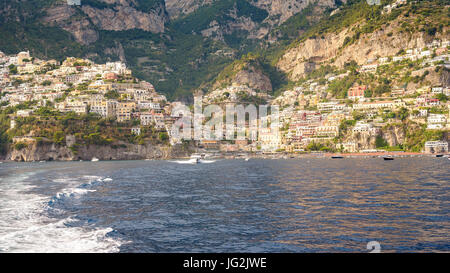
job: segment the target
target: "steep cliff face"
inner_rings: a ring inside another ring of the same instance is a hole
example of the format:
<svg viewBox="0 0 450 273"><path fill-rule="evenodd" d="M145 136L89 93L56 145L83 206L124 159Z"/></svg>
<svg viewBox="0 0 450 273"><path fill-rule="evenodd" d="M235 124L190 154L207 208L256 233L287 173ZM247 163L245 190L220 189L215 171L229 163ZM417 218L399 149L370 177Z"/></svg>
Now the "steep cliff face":
<svg viewBox="0 0 450 273"><path fill-rule="evenodd" d="M355 29L363 25L364 21L343 29L337 33L331 33L318 37L310 38L286 50L277 63L278 68L287 73L292 80L297 80L302 77L308 72L305 68L311 63L318 65L327 63L341 68L347 62L354 60L360 65L364 64L371 59L376 59L381 56L394 56L401 50L407 48L423 48L434 39L443 39L447 30L438 33L433 37L428 36L425 32L411 32L401 31L401 27L403 18L399 18L385 25L381 28L371 33L361 34L355 42L348 45L345 44L346 40L355 35Z"/></svg>
<svg viewBox="0 0 450 273"><path fill-rule="evenodd" d="M176 18L180 16L181 15L183 15L191 13L196 10L200 7L204 5L210 4L215 1L218 1L216 0L165 0L165 2L166 8L168 13L171 18Z"/></svg>
<svg viewBox="0 0 450 273"><path fill-rule="evenodd" d="M392 34L396 27L390 24L386 29L380 30L370 34L362 36L357 42L342 49L345 39L353 35L351 29L347 28L337 34L333 33L327 35L323 38L319 37L307 40L303 42L296 47L289 49L283 56L278 63L278 67L283 71L289 74L291 79L296 80L305 75L306 71L305 66L309 63L319 64L328 62L341 68L347 62L354 60L360 65L366 63L369 59L373 59L379 56L390 56L394 55L402 49L407 48L423 48L430 39L423 33L416 33L412 35L405 33Z"/></svg>
<svg viewBox="0 0 450 273"><path fill-rule="evenodd" d="M411 136L407 136L409 132L412 136L416 132L421 131L422 129L419 124L412 122L407 121L406 123L396 123L386 126L380 130L377 134L368 132L349 132L345 138L343 142L350 142L355 143L358 150L377 149L376 142L378 137L386 142L387 146L394 147L401 145L406 146L410 140Z"/></svg>
<svg viewBox="0 0 450 273"><path fill-rule="evenodd" d="M98 30L104 30L121 31L135 29L139 29L155 33L159 33L164 32L168 17L163 1L152 1L155 3L150 6L144 6L141 2L133 0L99 0L97 1L82 1L82 6L70 6L63 2L57 2L45 9L46 16L42 18L42 22L49 25L61 27L72 34L78 42L85 45L94 43L99 39Z"/></svg>
<svg viewBox="0 0 450 273"><path fill-rule="evenodd" d="M257 7L266 10L269 16L268 21L272 23L273 25L282 23L305 8L310 4L318 4L329 7L336 7L336 0L322 0L318 2L315 0L249 0L248 2ZM176 18L183 15L189 14L201 7L220 0L165 0L166 8L171 18ZM342 3L347 1L343 0Z"/></svg>
<svg viewBox="0 0 450 273"><path fill-rule="evenodd" d="M331 8L336 7L336 0L322 0L318 2L315 0L252 0L252 4L256 6L264 9L268 11L269 15L268 21L274 25L278 25L284 22L292 16L298 13L311 4L317 4Z"/></svg>
<svg viewBox="0 0 450 273"><path fill-rule="evenodd" d="M344 139L344 142L351 143L355 143L358 150L362 150L375 149L376 145L376 135L371 134L368 132L350 132L348 136Z"/></svg>
<svg viewBox="0 0 450 273"><path fill-rule="evenodd" d="M253 89L259 90L267 92L271 92L272 90L272 85L270 80L268 76L264 74L261 70L257 68L252 66L247 69L239 71L233 79L232 84L242 85L246 85Z"/></svg>
<svg viewBox="0 0 450 273"><path fill-rule="evenodd" d="M135 8L131 7L125 1L126 5L118 5L113 8L98 9L87 5L82 5L82 10L97 27L103 30L111 30L118 31L134 29L139 29L156 33L164 32L164 26L167 20L164 5L157 6L149 12L140 11Z"/></svg>
<svg viewBox="0 0 450 273"><path fill-rule="evenodd" d="M242 85L250 87L252 89L265 92L271 92L273 89L271 81L269 77L265 73L260 62L257 58L251 58L238 61L228 66L218 77L212 88L212 90L228 86L237 85Z"/></svg>
<svg viewBox="0 0 450 273"><path fill-rule="evenodd" d="M37 143L30 143L27 147L20 150L13 149L8 152L5 158L7 160L31 162L29 161L54 161L63 161L86 160L90 160L95 157L101 160L131 160L154 159L165 159L181 157L185 157L189 155L190 151L180 146L169 147L160 145L156 146L148 144L146 145L124 144L125 147L114 148L110 146L95 146L97 145L82 146L75 152L65 146L61 146L50 143L46 143L38 145Z"/></svg>
<svg viewBox="0 0 450 273"><path fill-rule="evenodd" d="M204 36L227 42L231 40L248 39L263 39L275 28L310 5L332 8L337 6L334 0L317 1L315 0L274 0L276 1L262 0L191 0L184 1L176 0L166 0L166 6L172 20L184 20L184 25L188 26L186 31L200 33Z"/></svg>
<svg viewBox="0 0 450 273"><path fill-rule="evenodd" d="M76 40L78 42L85 45L93 43L97 41L99 36L97 31L91 23L88 18L84 16L78 17L77 21L72 18L77 15L77 11L74 7L67 5L63 4L54 6L46 10L46 16L41 20L46 24L53 26L58 26L72 34Z"/></svg>
<svg viewBox="0 0 450 273"><path fill-rule="evenodd" d="M391 146L397 146L405 143L406 139L406 132L404 126L400 126L396 125L398 126L391 126L382 130L382 134L381 135L384 140L386 140L390 147ZM413 129L412 127L411 130Z"/></svg>

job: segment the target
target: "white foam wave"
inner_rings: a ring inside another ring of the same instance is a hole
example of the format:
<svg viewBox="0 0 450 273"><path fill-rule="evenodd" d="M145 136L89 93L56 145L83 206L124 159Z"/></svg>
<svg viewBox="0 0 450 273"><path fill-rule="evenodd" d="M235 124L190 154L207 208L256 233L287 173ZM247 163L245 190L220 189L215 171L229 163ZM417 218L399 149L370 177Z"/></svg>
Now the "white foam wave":
<svg viewBox="0 0 450 273"><path fill-rule="evenodd" d="M189 161L191 160L187 161L180 161L176 160L178 161L168 161L170 162L180 164L198 164L194 161Z"/></svg>
<svg viewBox="0 0 450 273"><path fill-rule="evenodd" d="M70 198L78 198L85 194L89 193L90 192L94 192L97 190L92 190L80 188L69 188L71 189L66 189L61 192L57 193L56 196L57 199Z"/></svg>
<svg viewBox="0 0 450 273"><path fill-rule="evenodd" d="M0 183L0 252L80 252L84 253L105 252L118 252L123 242L107 235L114 230L110 228L75 227L69 225L76 220L71 217L60 220L56 220L47 216L45 212L48 207L47 203L52 199L47 196L38 195L30 192L34 187L24 182L27 177L23 177L5 180L6 183ZM79 179L59 179L54 183L66 183L70 186L56 194L56 198L78 198L87 193L95 191L91 189L73 187L77 180L79 185ZM96 181L106 181L101 177L82 177L89 183Z"/></svg>
<svg viewBox="0 0 450 273"><path fill-rule="evenodd" d="M206 164L214 163L217 161L215 160L203 160L199 163Z"/></svg>
<svg viewBox="0 0 450 273"><path fill-rule="evenodd" d="M217 161L215 160L205 160L203 159L198 162L194 159L195 160L192 159L188 160L173 160L168 162L170 162L180 164L207 164L214 163Z"/></svg>

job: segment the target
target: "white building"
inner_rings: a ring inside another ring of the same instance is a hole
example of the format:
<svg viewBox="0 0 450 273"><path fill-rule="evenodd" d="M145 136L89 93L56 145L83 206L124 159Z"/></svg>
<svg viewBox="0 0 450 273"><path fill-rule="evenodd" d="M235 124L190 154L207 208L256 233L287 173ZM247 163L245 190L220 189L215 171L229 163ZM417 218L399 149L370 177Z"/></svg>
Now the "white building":
<svg viewBox="0 0 450 273"><path fill-rule="evenodd" d="M373 127L373 125L371 124L360 121L358 121L354 127L353 130L353 132L366 132L370 131Z"/></svg>
<svg viewBox="0 0 450 273"><path fill-rule="evenodd" d="M136 135L140 135L141 133L141 128L139 127L133 127L132 129L131 127L132 134Z"/></svg>
<svg viewBox="0 0 450 273"><path fill-rule="evenodd" d="M447 120L445 115L441 114L430 114L428 117L427 122L430 124L445 124Z"/></svg>
<svg viewBox="0 0 450 273"><path fill-rule="evenodd" d="M430 153L448 153L448 142L444 141L429 141L425 143L425 152Z"/></svg>

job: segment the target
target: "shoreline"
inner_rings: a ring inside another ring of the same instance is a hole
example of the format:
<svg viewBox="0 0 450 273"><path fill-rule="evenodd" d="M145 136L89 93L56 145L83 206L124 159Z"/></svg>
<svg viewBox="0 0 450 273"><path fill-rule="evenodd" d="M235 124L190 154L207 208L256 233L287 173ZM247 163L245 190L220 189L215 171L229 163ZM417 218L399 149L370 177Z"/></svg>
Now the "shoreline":
<svg viewBox="0 0 450 273"><path fill-rule="evenodd" d="M397 158L412 157L435 157L438 155L442 155L442 157L450 157L450 153L435 154L427 153L403 152L378 152L374 153L316 153L294 154L281 154L277 153L271 154L248 154L240 153L235 155L225 154L213 155L207 158L212 159L241 160L246 158L253 159L268 159L272 160L281 159L300 159L305 158L328 159L334 159L331 157L348 158L380 158L386 156ZM94 161L88 160L46 160L20 161L0 159L0 163L33 163L56 162L98 162L121 161L159 161L182 160L187 160L191 157L169 157L167 158L134 159L118 159Z"/></svg>

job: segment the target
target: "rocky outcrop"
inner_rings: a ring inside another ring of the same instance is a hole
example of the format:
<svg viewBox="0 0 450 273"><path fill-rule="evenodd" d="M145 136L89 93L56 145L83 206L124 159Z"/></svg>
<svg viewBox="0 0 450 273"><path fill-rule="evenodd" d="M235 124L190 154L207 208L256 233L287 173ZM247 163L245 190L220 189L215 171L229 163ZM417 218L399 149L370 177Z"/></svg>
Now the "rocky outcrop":
<svg viewBox="0 0 450 273"><path fill-rule="evenodd" d="M137 10L134 8L129 6L123 5L116 6L112 9L107 8L103 9L98 9L87 5L83 5L82 10L97 27L103 30L109 30L118 31L134 29L140 29L146 31L157 33L164 32L164 26L167 19L164 8L164 6L160 6L149 12L148 13Z"/></svg>
<svg viewBox="0 0 450 273"><path fill-rule="evenodd" d="M391 146L397 146L404 143L406 139L406 132L403 126L391 126L388 128L384 128L386 129L382 130L381 137L385 140L386 140L390 147Z"/></svg>
<svg viewBox="0 0 450 273"><path fill-rule="evenodd" d="M216 0L165 0L165 5L168 13L171 18L176 18L182 15L188 14L198 9L199 7L210 4L215 1L218 1Z"/></svg>
<svg viewBox="0 0 450 273"><path fill-rule="evenodd" d="M336 7L336 0L322 0L317 3L317 0L249 0L248 2L257 7L265 10L269 13L268 21L274 25L278 25L282 23L305 8L310 4L314 4L316 3L322 6L329 7ZM165 0L166 8L171 18L176 18L193 12L202 6L207 5L220 0ZM340 2L346 3L346 0Z"/></svg>
<svg viewBox="0 0 450 273"><path fill-rule="evenodd" d="M307 63L315 62L316 64L329 63L338 67L343 67L345 63L354 60L360 65L364 64L371 59L375 59L380 56L395 56L401 49L410 48L422 48L433 39L421 32L417 32L413 34L398 31L400 22L392 22L391 24L375 32L363 35L354 43L343 47L345 39L354 35L352 29L354 26L344 29L338 33L330 33L321 37L310 38L287 50L280 59L277 65L279 69L289 74L292 80L297 80L302 77L308 72L305 69ZM443 38L438 35L435 39Z"/></svg>
<svg viewBox="0 0 450 273"><path fill-rule="evenodd" d="M101 160L131 160L154 159L165 159L181 157L185 157L190 154L190 150L181 146L174 146L154 145L148 144L144 145L128 144L123 143L119 146L100 146L96 145L80 146L75 152L66 146L62 146L51 143L29 143L28 146L19 150L13 149L8 152L5 158L6 160L31 162L32 161L63 161L90 160L95 157Z"/></svg>
<svg viewBox="0 0 450 273"><path fill-rule="evenodd" d="M266 92L270 92L273 90L271 80L264 72L259 61L255 60L248 61L238 62L231 65L225 70L230 69L229 75L225 75L221 74L216 81L213 86L213 90L221 88L225 86L247 86L254 90Z"/></svg>
<svg viewBox="0 0 450 273"><path fill-rule="evenodd" d="M249 69L239 71L236 75L232 81L233 84L240 85L245 85L251 88L256 90L260 90L266 92L271 92L272 90L272 85L270 80L268 76L267 76L261 71L254 67L250 67Z"/></svg>
<svg viewBox="0 0 450 273"><path fill-rule="evenodd" d="M376 147L376 135L374 135L368 132L351 132L350 134L343 142L351 143L355 143L356 145L357 150L362 150L375 149Z"/></svg>
<svg viewBox="0 0 450 273"><path fill-rule="evenodd" d="M85 45L93 43L97 41L99 36L93 25L89 22L88 18L84 17L78 17L75 21L73 16L76 16L76 10L74 7L64 4L60 5L52 6L46 10L46 16L41 20L46 24L53 26L58 26L72 34L76 40L78 42Z"/></svg>
<svg viewBox="0 0 450 273"><path fill-rule="evenodd" d="M267 28L260 28L260 25L252 20L251 18L244 16L238 17L236 14L236 10L232 10L231 16L232 20L228 21L224 24L220 24L215 20L210 23L208 28L201 31L201 33L204 37L208 37L216 40L225 41L224 38L225 35L230 35L236 31L244 31L248 33L247 38L250 39L260 39L264 37L267 33Z"/></svg>
<svg viewBox="0 0 450 273"><path fill-rule="evenodd" d="M105 3L106 7L100 8L91 6L87 3L83 4L79 7L70 6L63 2L59 2L52 5L45 10L46 16L42 18L42 22L49 25L59 27L71 33L78 42L85 45L91 44L97 41L99 37L98 30L107 30L120 31L134 29L139 29L155 33L160 33L165 31L165 24L168 20L168 18L163 1L160 5L156 5L149 11L141 11L134 0L103 0L99 2Z"/></svg>
<svg viewBox="0 0 450 273"><path fill-rule="evenodd" d="M201 31L201 35L217 40L224 41L224 36L233 34L237 31L241 32L244 31L247 39L264 39L274 27L278 26L294 15L300 12L311 4L313 4L317 7L327 8L336 6L335 0L325 0L321 1L311 0L240 0L235 2L234 8L228 11L226 17L230 20L223 21L219 24L216 20L211 21L207 27ZM182 17L191 13L202 7L219 2L219 0L165 0L165 5L171 19ZM263 11L267 11L267 17L261 22L252 20L252 11L247 14L238 16L239 12L235 9L245 1Z"/></svg>
<svg viewBox="0 0 450 273"><path fill-rule="evenodd" d="M345 137L343 142L352 142L356 144L358 150L376 149L376 141L377 137L380 137L387 142L388 146L393 147L405 144L408 140L407 132L413 132L421 129L419 125L415 123L406 121L406 123L399 123L391 124L384 127L380 130L378 134L367 132L349 132L346 138Z"/></svg>
<svg viewBox="0 0 450 273"><path fill-rule="evenodd" d="M270 21L273 25L277 25L281 24L294 15L301 11L309 5L316 3L322 6L329 7L336 7L336 0L323 0L319 1L313 0L254 0L250 2L256 6L260 8L264 9L268 11L269 15L268 21Z"/></svg>

